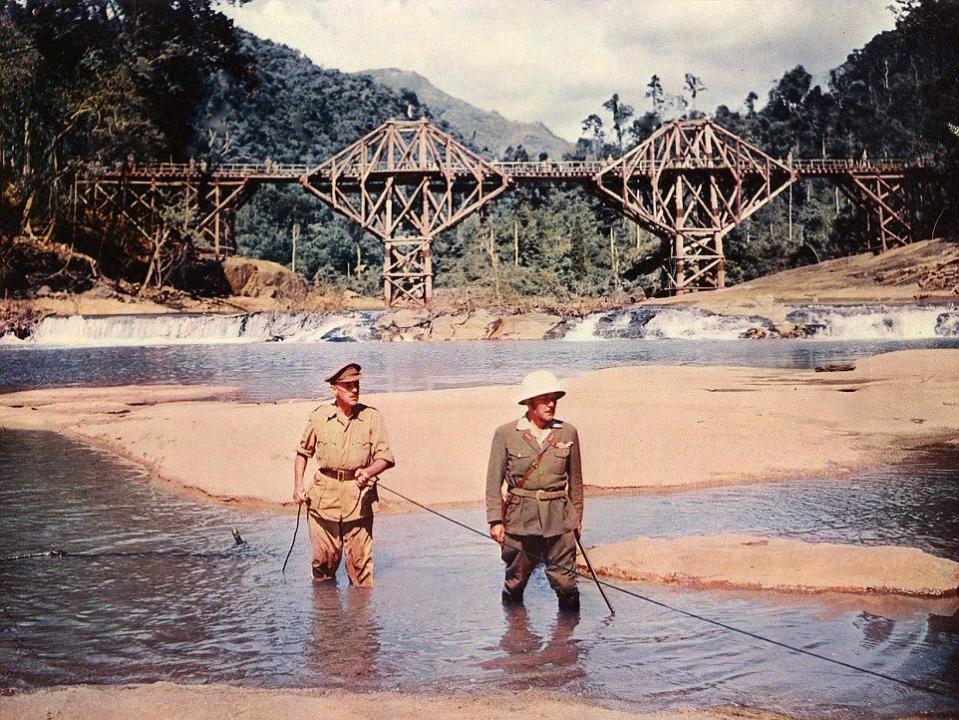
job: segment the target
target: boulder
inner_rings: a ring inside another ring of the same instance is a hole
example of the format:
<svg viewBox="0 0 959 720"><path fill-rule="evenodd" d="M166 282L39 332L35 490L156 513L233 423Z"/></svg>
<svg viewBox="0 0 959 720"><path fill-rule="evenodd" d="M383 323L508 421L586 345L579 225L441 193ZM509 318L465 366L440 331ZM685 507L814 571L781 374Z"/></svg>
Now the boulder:
<svg viewBox="0 0 959 720"><path fill-rule="evenodd" d="M374 330L380 340L392 341L426 340L429 336L429 331L430 316L429 311L424 308L402 308L382 315L375 324Z"/></svg>
<svg viewBox="0 0 959 720"><path fill-rule="evenodd" d="M523 315L513 315L500 318L495 322L489 334L490 339L532 340L544 339L551 331L564 322L563 318L557 315L552 315L544 313L535 313Z"/></svg>
<svg viewBox="0 0 959 720"><path fill-rule="evenodd" d="M232 256L223 260L223 271L232 295L250 297L269 297L281 299L292 299L304 297L308 290L308 284L304 278L281 264L265 260Z"/></svg>
<svg viewBox="0 0 959 720"><path fill-rule="evenodd" d="M402 308L383 316L378 324L384 327L392 326L400 330L408 330L415 327L424 326L428 324L430 320L430 315L428 311L424 309Z"/></svg>
<svg viewBox="0 0 959 720"><path fill-rule="evenodd" d="M431 324L430 339L443 341L450 340L475 340L486 339L489 335L491 325L498 319L484 308L469 313L454 315L440 315L434 318Z"/></svg>

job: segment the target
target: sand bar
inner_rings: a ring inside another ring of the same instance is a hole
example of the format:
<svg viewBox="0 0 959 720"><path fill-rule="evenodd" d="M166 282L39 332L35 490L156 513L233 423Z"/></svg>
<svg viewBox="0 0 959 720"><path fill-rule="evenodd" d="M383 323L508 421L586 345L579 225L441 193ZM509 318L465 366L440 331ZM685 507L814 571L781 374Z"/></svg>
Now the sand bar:
<svg viewBox="0 0 959 720"><path fill-rule="evenodd" d="M679 490L702 486L839 474L894 459L903 449L929 442L954 442L959 433L959 352L952 350L917 350L890 353L858 361L855 371L834 373L733 367L642 366L606 369L570 378L558 414L580 428L586 484L591 491ZM290 502L293 454L307 417L320 400L250 403L229 400L230 387L130 386L115 388L38 390L0 395L0 427L51 429L88 442L148 468L157 478L226 501L277 505ZM483 496L489 442L495 426L521 414L508 387L475 388L368 395L362 399L384 412L398 464L382 478L384 484L425 503L441 505L478 504ZM406 509L386 492L381 492L384 509Z"/></svg>
<svg viewBox="0 0 959 720"><path fill-rule="evenodd" d="M165 720L172 717L181 720L208 720L239 717L262 718L282 717L286 720L350 719L355 720L420 720L425 716L459 720L508 716L533 720L628 720L785 720L785 716L741 707L639 714L607 709L567 696L531 692L464 696L415 695L396 692L366 694L317 690L264 690L239 688L222 685L184 685L163 682L148 685L103 687L81 686L48 689L0 698L1 717L116 720Z"/></svg>
<svg viewBox="0 0 959 720"><path fill-rule="evenodd" d="M859 546L724 534L712 536L692 536L668 539L641 538L592 548L588 554L597 574L633 581L685 585L702 588L723 588L796 592L884 593L931 597L955 597L959 584L959 563L931 555L915 548L888 546Z"/></svg>

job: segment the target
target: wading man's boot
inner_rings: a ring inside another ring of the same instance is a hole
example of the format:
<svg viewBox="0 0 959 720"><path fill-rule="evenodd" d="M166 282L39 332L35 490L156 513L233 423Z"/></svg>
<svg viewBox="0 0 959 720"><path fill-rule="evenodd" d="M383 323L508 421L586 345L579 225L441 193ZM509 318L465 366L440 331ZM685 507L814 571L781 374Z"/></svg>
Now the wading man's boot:
<svg viewBox="0 0 959 720"><path fill-rule="evenodd" d="M570 591L563 591L557 592L558 606L560 611L578 613L580 609L580 598L578 588Z"/></svg>
<svg viewBox="0 0 959 720"><path fill-rule="evenodd" d="M521 605L523 604L523 594L516 594L504 589L501 595L502 603L504 606Z"/></svg>

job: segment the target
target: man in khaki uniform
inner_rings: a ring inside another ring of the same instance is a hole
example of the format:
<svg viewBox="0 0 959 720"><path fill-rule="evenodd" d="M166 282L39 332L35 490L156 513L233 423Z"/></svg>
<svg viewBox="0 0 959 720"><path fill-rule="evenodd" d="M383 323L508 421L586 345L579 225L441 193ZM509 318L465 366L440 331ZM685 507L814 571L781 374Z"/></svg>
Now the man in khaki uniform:
<svg viewBox="0 0 959 720"><path fill-rule="evenodd" d="M318 581L334 580L345 546L347 574L352 585L369 588L373 583L372 536L373 504L377 499L374 477L395 464L381 415L376 409L359 403L360 365L351 362L325 378L331 387L334 401L316 408L311 415L298 445L294 468L293 500L308 505L308 527L313 551L312 568L313 578ZM318 465L312 485L305 491L303 477L310 457L315 457Z"/></svg>
<svg viewBox="0 0 959 720"><path fill-rule="evenodd" d="M523 417L500 426L494 433L487 472L486 505L491 537L501 544L506 570L502 599L505 604L521 603L527 582L540 559L545 560L547 577L558 598L560 610L579 611L579 598L575 572L576 540L582 529L583 497L581 462L578 433L572 425L555 419L556 402L566 393L549 371L536 371L525 377L517 400L527 408Z"/></svg>

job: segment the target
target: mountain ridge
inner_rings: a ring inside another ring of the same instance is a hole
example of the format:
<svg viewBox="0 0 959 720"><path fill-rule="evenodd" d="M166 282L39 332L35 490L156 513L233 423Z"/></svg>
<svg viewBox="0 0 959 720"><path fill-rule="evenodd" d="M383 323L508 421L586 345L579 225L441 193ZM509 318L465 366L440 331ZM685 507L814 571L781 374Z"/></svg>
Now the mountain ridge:
<svg viewBox="0 0 959 720"><path fill-rule="evenodd" d="M398 92L408 90L414 93L420 101L427 105L436 118L455 128L477 148L501 158L511 146L514 150L521 144L532 160L544 152L554 159L561 159L564 154L574 152L575 145L557 136L541 122L522 122L510 120L495 110L485 111L436 87L429 79L415 72L393 67L364 70L353 74L369 76L376 82Z"/></svg>

